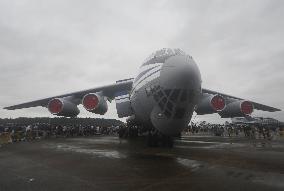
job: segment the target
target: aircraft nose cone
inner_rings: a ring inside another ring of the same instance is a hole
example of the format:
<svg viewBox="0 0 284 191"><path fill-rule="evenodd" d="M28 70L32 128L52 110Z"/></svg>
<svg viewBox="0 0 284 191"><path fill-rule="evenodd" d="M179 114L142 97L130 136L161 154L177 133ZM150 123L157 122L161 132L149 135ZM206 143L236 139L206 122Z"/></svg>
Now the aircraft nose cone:
<svg viewBox="0 0 284 191"><path fill-rule="evenodd" d="M160 77L160 82L161 86L166 87L172 89L176 88L183 89L200 89L201 82L201 78L199 69L194 61L190 56L186 55L176 55L178 56L173 56L166 60L161 70Z"/></svg>

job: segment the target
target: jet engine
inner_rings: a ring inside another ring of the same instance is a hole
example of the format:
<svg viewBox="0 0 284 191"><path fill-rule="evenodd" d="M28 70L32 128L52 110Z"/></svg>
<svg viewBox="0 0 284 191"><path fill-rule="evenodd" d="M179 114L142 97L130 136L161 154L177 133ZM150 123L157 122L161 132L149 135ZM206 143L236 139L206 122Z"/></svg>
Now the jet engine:
<svg viewBox="0 0 284 191"><path fill-rule="evenodd" d="M199 102L197 106L196 113L199 115L210 114L222 111L225 107L226 106L225 99L221 96L219 95L203 94L203 96Z"/></svg>
<svg viewBox="0 0 284 191"><path fill-rule="evenodd" d="M55 98L51 100L50 100L47 107L50 113L54 115L61 116L69 117L73 117L77 116L80 112L76 105L73 103L63 98Z"/></svg>
<svg viewBox="0 0 284 191"><path fill-rule="evenodd" d="M102 115L106 113L108 109L108 106L105 97L100 95L96 93L90 93L86 95L85 95L82 100L82 104L87 111Z"/></svg>
<svg viewBox="0 0 284 191"><path fill-rule="evenodd" d="M234 117L241 117L249 115L252 113L254 108L252 103L248 101L242 100L238 100L233 102L232 102L228 104L227 105L225 109L220 112L219 111L219 115L223 118Z"/></svg>

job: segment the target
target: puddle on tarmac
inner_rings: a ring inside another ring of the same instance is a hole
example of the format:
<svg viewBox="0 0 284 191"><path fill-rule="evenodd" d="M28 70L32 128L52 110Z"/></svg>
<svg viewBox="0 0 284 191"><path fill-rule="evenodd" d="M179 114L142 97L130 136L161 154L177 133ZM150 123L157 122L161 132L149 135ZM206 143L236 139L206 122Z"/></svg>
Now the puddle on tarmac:
<svg viewBox="0 0 284 191"><path fill-rule="evenodd" d="M187 159L183 158L176 158L177 163L181 164L183 166L191 169L191 171L195 171L199 170L204 167L206 167L206 172L208 173L209 172L214 174L218 174L221 176L232 176L230 177L241 179L245 177L248 177L253 183L266 185L271 187L280 188L284 188L284 174L268 173L259 172L251 170L247 170L238 168L232 168L225 166L215 165L211 166L206 163L194 160Z"/></svg>
<svg viewBox="0 0 284 191"><path fill-rule="evenodd" d="M187 140L176 140L176 142L192 143L207 144L223 144L223 142L218 142L204 141L197 141L191 140L193 141ZM229 143L224 143L227 144L231 144Z"/></svg>
<svg viewBox="0 0 284 191"><path fill-rule="evenodd" d="M176 158L177 163L181 164L181 165L189 168L193 171L195 171L204 166L205 165L200 162L195 160L193 160L182 158Z"/></svg>
<svg viewBox="0 0 284 191"><path fill-rule="evenodd" d="M209 135L194 135L190 134L192 135L184 135L181 137L182 139L185 138L211 138L215 136Z"/></svg>
<svg viewBox="0 0 284 191"><path fill-rule="evenodd" d="M209 149L214 149L231 148L235 148L244 147L245 145L246 144L235 143L231 143L215 142L198 141L180 141L182 144L182 142L193 143L193 145L177 145L174 147L181 148L192 148ZM199 144L201 146L196 146ZM179 142L178 140L177 143ZM195 143L197 144L194 144Z"/></svg>
<svg viewBox="0 0 284 191"><path fill-rule="evenodd" d="M281 188L284 188L284 175L278 174L266 173L268 174L266 174L262 176L255 177L252 181L256 183L264 184L270 186Z"/></svg>
<svg viewBox="0 0 284 191"><path fill-rule="evenodd" d="M68 139L73 142L84 143L107 143L105 144L110 143L118 143L120 142L118 138L116 137L106 137L100 138L102 137L97 137L96 139L92 138L74 138Z"/></svg>
<svg viewBox="0 0 284 191"><path fill-rule="evenodd" d="M54 148L58 150L66 151L69 152L73 152L87 154L94 155L99 157L116 158L114 159L126 158L126 155L122 154L117 151L113 150L93 149L88 149L76 146L65 144L59 144L55 145L49 145L49 147Z"/></svg>

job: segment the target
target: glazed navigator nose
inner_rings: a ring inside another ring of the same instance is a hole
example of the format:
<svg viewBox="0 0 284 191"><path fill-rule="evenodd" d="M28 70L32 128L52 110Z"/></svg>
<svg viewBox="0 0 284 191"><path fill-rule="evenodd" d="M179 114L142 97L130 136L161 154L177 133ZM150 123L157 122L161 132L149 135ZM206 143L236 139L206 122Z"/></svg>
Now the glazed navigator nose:
<svg viewBox="0 0 284 191"><path fill-rule="evenodd" d="M190 56L182 55L177 55L170 58L165 62L161 69L160 77L159 81L160 85L157 95L157 97L155 93L154 98L157 103L154 107L151 113L151 121L154 126L161 132L166 135L174 135L179 134L182 130L188 124L193 112L194 107L196 104L197 96L200 89L201 84L200 75L198 68L195 63Z"/></svg>

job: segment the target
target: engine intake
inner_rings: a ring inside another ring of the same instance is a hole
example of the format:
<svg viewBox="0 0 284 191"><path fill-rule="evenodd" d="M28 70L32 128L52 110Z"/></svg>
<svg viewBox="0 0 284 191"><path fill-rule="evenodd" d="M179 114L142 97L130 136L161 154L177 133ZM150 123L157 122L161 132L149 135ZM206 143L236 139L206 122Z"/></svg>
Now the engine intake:
<svg viewBox="0 0 284 191"><path fill-rule="evenodd" d="M196 113L200 115L209 114L210 114L222 111L225 107L226 105L225 100L222 96L218 95L216 95L204 94L199 103L196 110Z"/></svg>
<svg viewBox="0 0 284 191"><path fill-rule="evenodd" d="M108 109L108 106L106 101L104 97L105 96L100 96L99 94L95 93L91 93L86 95L85 95L82 100L82 104L87 111L102 115L106 113Z"/></svg>
<svg viewBox="0 0 284 191"><path fill-rule="evenodd" d="M253 109L253 104L251 102L247 101L244 101L241 103L241 107L240 105L242 113L246 115L250 115L253 111L254 107Z"/></svg>
<svg viewBox="0 0 284 191"><path fill-rule="evenodd" d="M69 101L64 99L65 98L55 98L51 100L50 100L47 107L50 113L54 115L61 116L69 117L73 117L77 116L80 112L76 105L73 103Z"/></svg>
<svg viewBox="0 0 284 191"><path fill-rule="evenodd" d="M212 106L215 111L220 111L224 109L226 104L225 105L225 100L222 96L218 95L215 95L211 100L210 102Z"/></svg>

